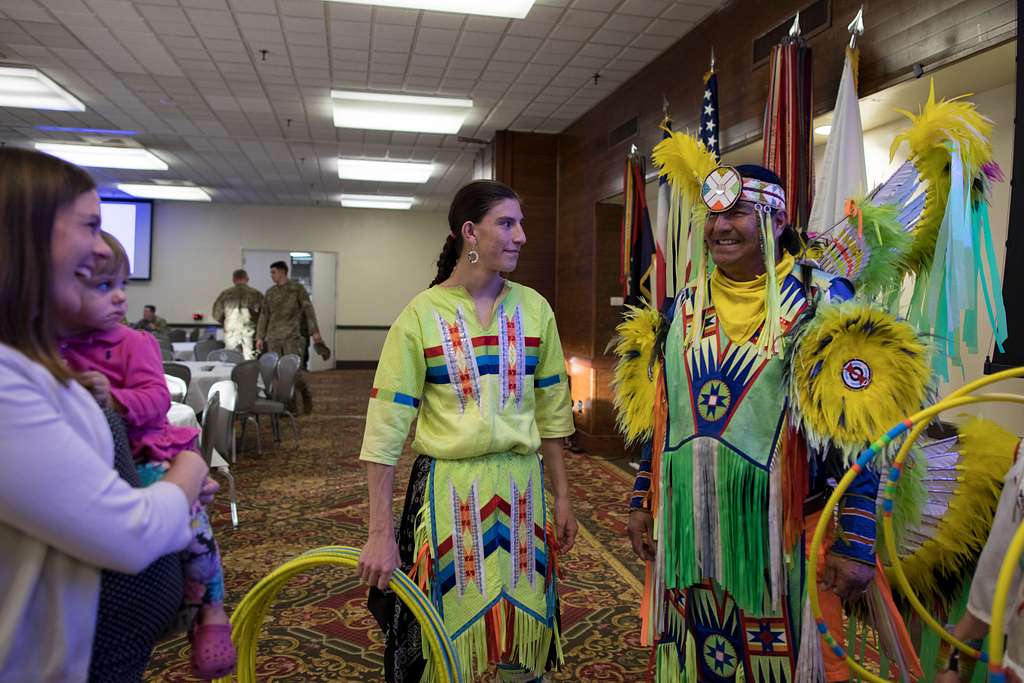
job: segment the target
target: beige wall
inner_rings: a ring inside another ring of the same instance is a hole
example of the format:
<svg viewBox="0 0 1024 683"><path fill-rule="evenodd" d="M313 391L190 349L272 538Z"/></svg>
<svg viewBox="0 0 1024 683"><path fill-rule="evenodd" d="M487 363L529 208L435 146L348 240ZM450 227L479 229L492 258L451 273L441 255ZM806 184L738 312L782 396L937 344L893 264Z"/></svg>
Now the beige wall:
<svg viewBox="0 0 1024 683"><path fill-rule="evenodd" d="M338 252L337 324L342 325L389 325L409 299L428 285L435 273L435 262L447 233L446 215L427 212L160 202L155 207L152 281L132 283L129 288L129 319L140 318L143 304L155 304L160 315L171 322L190 322L193 312L201 312L209 320L213 301L219 292L230 284L230 272L241 265L242 249L309 250ZM335 337L338 360L377 360L385 331L339 331Z"/></svg>

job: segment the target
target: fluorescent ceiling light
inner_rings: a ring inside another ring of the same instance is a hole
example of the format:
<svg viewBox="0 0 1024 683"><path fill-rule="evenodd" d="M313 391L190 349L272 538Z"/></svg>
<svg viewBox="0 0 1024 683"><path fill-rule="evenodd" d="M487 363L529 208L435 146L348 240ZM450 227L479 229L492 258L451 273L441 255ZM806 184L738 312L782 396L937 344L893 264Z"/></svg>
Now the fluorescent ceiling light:
<svg viewBox="0 0 1024 683"><path fill-rule="evenodd" d="M398 209L405 210L410 209L414 201L414 197L403 196L365 195L349 194L341 194L341 203L343 207L356 208Z"/></svg>
<svg viewBox="0 0 1024 683"><path fill-rule="evenodd" d="M814 133L824 136L829 136L832 129L831 125L827 124L823 125L814 128Z"/></svg>
<svg viewBox="0 0 1024 683"><path fill-rule="evenodd" d="M411 183L424 183L430 178L433 168L432 163L401 162L373 160L340 158L338 166L338 175L340 179Z"/></svg>
<svg viewBox="0 0 1024 683"><path fill-rule="evenodd" d="M51 143L36 143L35 148L79 166L147 170L168 170L168 165L146 149L126 147L109 147L86 145Z"/></svg>
<svg viewBox="0 0 1024 683"><path fill-rule="evenodd" d="M303 260L312 260L312 254L308 252L300 252L294 251L289 253L289 255L292 259Z"/></svg>
<svg viewBox="0 0 1024 683"><path fill-rule="evenodd" d="M191 201L211 201L210 195L200 187L151 184L118 184L116 188L125 193L139 198Z"/></svg>
<svg viewBox="0 0 1024 683"><path fill-rule="evenodd" d="M334 0L356 4L396 7L465 14L471 14L519 19L524 19L534 4L534 0L382 0Z"/></svg>
<svg viewBox="0 0 1024 683"><path fill-rule="evenodd" d="M335 127L343 128L447 134L457 134L474 104L467 99L395 95L349 91L332 91Z"/></svg>
<svg viewBox="0 0 1024 683"><path fill-rule="evenodd" d="M35 129L48 132L66 132L113 136L134 136L138 134L138 131L129 130L68 127L45 125L36 125Z"/></svg>
<svg viewBox="0 0 1024 683"><path fill-rule="evenodd" d="M12 107L66 111L85 111L85 105L63 88L35 68L7 67L0 67L0 107Z"/></svg>

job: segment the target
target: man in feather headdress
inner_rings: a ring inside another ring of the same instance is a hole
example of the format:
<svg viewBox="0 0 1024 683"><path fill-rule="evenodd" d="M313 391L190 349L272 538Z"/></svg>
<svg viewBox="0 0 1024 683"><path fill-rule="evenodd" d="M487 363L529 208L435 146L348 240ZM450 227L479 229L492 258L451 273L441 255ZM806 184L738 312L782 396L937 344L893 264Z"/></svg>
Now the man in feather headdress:
<svg viewBox="0 0 1024 683"><path fill-rule="evenodd" d="M788 403L791 361L781 352L812 324L817 306L852 298L851 282L795 262L802 241L787 222L785 193L777 176L761 166L717 167L707 175L700 191L706 210L701 247L691 250L692 284L678 295L667 317L662 357L640 358L620 345L619 414L628 414L628 364L655 368L655 425L624 425L627 435L641 441L652 435L632 495L629 533L635 552L651 566L644 606L645 640L656 646L656 681L842 681L851 678L844 660L831 651L823 652L804 594L806 553L814 526L828 497L830 478L838 479L845 468L843 454L826 439L808 439ZM861 596L876 580L874 542L878 475L865 469L842 501L836 534L822 563L821 604L834 633L842 631L842 601ZM866 390L872 382L870 364L848 352L837 369L849 391ZM912 334L906 348L927 378L925 350ZM882 318L860 321L865 328L888 324Z"/></svg>

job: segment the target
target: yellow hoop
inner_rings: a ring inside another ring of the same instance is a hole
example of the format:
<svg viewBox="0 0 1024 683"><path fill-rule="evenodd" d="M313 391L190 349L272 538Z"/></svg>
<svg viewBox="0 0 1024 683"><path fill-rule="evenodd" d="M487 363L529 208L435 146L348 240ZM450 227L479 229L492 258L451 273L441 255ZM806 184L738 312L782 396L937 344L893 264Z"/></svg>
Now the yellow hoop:
<svg viewBox="0 0 1024 683"><path fill-rule="evenodd" d="M313 567L333 565L355 567L358 563L360 550L346 546L327 546L310 551L283 564L259 581L244 597L232 615L232 638L238 650L237 678L240 683L255 683L256 649L261 627L277 594L293 576ZM442 683L462 683L462 676L452 642L439 616L429 600L409 577L397 569L388 585L408 608L422 626L421 634L429 646L434 670ZM231 676L217 679L218 683L230 683Z"/></svg>
<svg viewBox="0 0 1024 683"><path fill-rule="evenodd" d="M853 671L870 683L888 683L852 659L831 634L824 620L820 607L817 587L818 555L834 509L853 481L866 465L894 439L910 431L893 464L887 489L883 496L886 510L883 514L883 525L886 547L892 562L892 569L897 582L914 609L928 626L937 632L941 638L969 656L983 660L985 655L955 638L926 611L906 579L896 551L891 525L891 504L890 493L898 483L902 464L916 438L931 418L946 410L975 403L990 402L1010 402L1024 404L1024 396L1009 394L993 394L978 396L965 396L977 389L1009 378L1024 377L1024 368L1016 368L976 380L953 392L950 396L902 421L866 448L836 486L816 526L810 551L807 591L818 632L826 647L845 659Z"/></svg>

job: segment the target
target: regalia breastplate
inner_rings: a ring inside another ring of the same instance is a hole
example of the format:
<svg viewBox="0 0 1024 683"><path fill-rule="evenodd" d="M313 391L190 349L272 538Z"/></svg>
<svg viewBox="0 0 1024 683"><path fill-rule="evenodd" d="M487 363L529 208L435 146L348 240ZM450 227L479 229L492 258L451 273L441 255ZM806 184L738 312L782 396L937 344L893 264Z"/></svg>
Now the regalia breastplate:
<svg viewBox="0 0 1024 683"><path fill-rule="evenodd" d="M666 344L666 375L670 417L666 443L667 450L671 451L698 437L709 437L716 440L752 465L765 470L769 469L781 426L785 400L783 381L784 365L781 352L770 358L757 344L758 333L745 343L738 345L729 339L719 325L713 302L704 310L704 328L699 340L687 348L685 340L693 321L692 292L681 293ZM782 329L786 333L807 306L802 282L791 273L784 281L782 287Z"/></svg>

